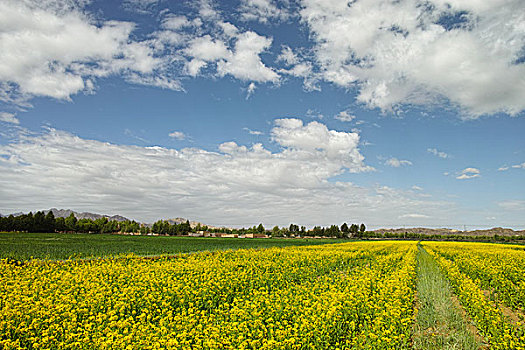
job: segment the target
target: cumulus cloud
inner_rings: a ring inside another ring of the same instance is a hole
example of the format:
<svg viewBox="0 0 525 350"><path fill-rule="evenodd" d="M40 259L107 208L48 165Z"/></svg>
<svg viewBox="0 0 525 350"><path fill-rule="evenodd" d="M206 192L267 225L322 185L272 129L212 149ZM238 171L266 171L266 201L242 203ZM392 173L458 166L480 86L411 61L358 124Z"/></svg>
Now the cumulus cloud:
<svg viewBox="0 0 525 350"><path fill-rule="evenodd" d="M168 14L167 16L163 18L162 23L162 28L175 31L192 25L192 22L188 20L187 16L182 15L178 15Z"/></svg>
<svg viewBox="0 0 525 350"><path fill-rule="evenodd" d="M395 167L397 168L403 166L408 166L412 165L412 162L408 160L400 160L394 157L391 158L387 160L386 160L385 164L391 166L391 167Z"/></svg>
<svg viewBox="0 0 525 350"><path fill-rule="evenodd" d="M174 131L170 133L169 132L169 137L179 140L183 140L187 137L186 136L183 132L179 131Z"/></svg>
<svg viewBox="0 0 525 350"><path fill-rule="evenodd" d="M525 5L522 0L492 1L433 0L426 2L407 0L396 1L378 0L342 1L302 0L301 18L308 26L315 44L314 50L317 64L324 80L347 88L355 86L359 88L358 100L371 107L386 110L394 110L401 105L432 105L446 100L462 109L466 118L475 118L481 115L502 112L514 115L525 109L525 66L522 62L525 43Z"/></svg>
<svg viewBox="0 0 525 350"><path fill-rule="evenodd" d="M252 130L246 127L244 127L243 130L247 131L249 134L258 136L264 134L260 131L254 130Z"/></svg>
<svg viewBox="0 0 525 350"><path fill-rule="evenodd" d="M211 62L227 58L230 54L227 48L225 43L219 40L212 38L209 34L204 36L192 39L189 45L185 50L186 54L200 60Z"/></svg>
<svg viewBox="0 0 525 350"><path fill-rule="evenodd" d="M210 224L245 225L257 223L288 225L290 220L308 225L333 223L354 218L380 223L385 217L396 218L406 212L440 212L449 210L450 205L424 200L414 194L383 186L364 188L350 183L327 181L344 171L361 172L372 170L365 163L357 148L359 135L331 130L319 122L304 123L296 119L278 119L272 130L272 139L281 150L273 152L259 143L248 147L231 141L221 144L217 153L193 147L180 149L118 145L81 138L66 132L50 129L39 135L22 135L15 141L0 146L0 157L2 212L10 212L22 208L33 210L56 206L103 212L118 212L139 219L153 221L161 217L184 216L202 220Z"/></svg>
<svg viewBox="0 0 525 350"><path fill-rule="evenodd" d="M349 122L355 119L356 118L355 116L350 114L346 111L341 111L341 112L337 114L334 118L341 121L345 122Z"/></svg>
<svg viewBox="0 0 525 350"><path fill-rule="evenodd" d="M246 99L248 99L252 96L255 91L256 87L257 87L255 83L251 82L248 87L247 90Z"/></svg>
<svg viewBox="0 0 525 350"><path fill-rule="evenodd" d="M4 112L0 112L0 122L1 122L13 124L19 125L19 121L15 114L13 113Z"/></svg>
<svg viewBox="0 0 525 350"><path fill-rule="evenodd" d="M450 155L445 152L439 150L435 148L428 148L427 151L428 152L440 158L446 159L450 157Z"/></svg>
<svg viewBox="0 0 525 350"><path fill-rule="evenodd" d="M26 99L35 96L44 96L60 99L69 99L71 95L84 91L93 91L95 79L121 73L131 81L151 85L161 85L166 88L179 89L180 85L172 81L168 83L166 79L159 79L150 77L163 67L163 59L155 56L154 51L149 42L139 42L129 39L135 25L129 22L111 21L96 23L79 9L72 7L46 6L41 3L29 1L16 1L9 0L0 2L0 48L0 78L3 100L13 99L13 95L25 96Z"/></svg>
<svg viewBox="0 0 525 350"><path fill-rule="evenodd" d="M271 21L274 23L286 20L290 17L290 13L288 12L287 8L278 6L277 1L273 0L241 0L241 5L239 10L241 15L241 20L246 21L257 21L265 24Z"/></svg>
<svg viewBox="0 0 525 350"><path fill-rule="evenodd" d="M468 167L470 168L466 168L457 174L456 179L460 179L460 180L476 178L481 176L479 169Z"/></svg>
<svg viewBox="0 0 525 350"><path fill-rule="evenodd" d="M259 82L278 82L279 76L273 69L266 66L261 60L259 55L271 46L272 39L267 37L262 36L252 31L249 31L238 34L234 49L226 59L217 61L217 71L220 76L229 74L241 80L251 80Z"/></svg>
<svg viewBox="0 0 525 350"><path fill-rule="evenodd" d="M238 79L259 82L278 82L280 76L273 69L265 65L261 59L260 54L267 50L271 45L273 39L262 36L252 31L240 32L236 33L232 31L229 33L234 36L234 45L232 49L228 45L228 39L213 37L209 34L192 38L188 45L184 50L184 54L190 59L186 65L186 70L190 75L195 76L199 74L201 69L209 63L215 63L217 75L221 77L226 75L230 75Z"/></svg>
<svg viewBox="0 0 525 350"><path fill-rule="evenodd" d="M511 167L515 169L525 169L525 161L524 163L512 165Z"/></svg>

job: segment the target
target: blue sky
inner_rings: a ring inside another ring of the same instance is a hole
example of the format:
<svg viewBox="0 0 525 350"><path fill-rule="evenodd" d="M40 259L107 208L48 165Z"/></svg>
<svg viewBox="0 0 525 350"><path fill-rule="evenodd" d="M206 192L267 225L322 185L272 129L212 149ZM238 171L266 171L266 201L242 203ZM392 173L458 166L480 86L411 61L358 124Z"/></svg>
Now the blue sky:
<svg viewBox="0 0 525 350"><path fill-rule="evenodd" d="M524 5L520 0L466 1L428 0L423 8L418 0L333 2L318 0L289 1L261 0L172 2L157 0L97 1L2 1L0 10L0 213L45 209L53 207L122 215L148 222L161 218L181 216L211 224L232 226L304 224L308 226L363 222L371 228L417 226L476 228L498 226L524 228L525 200L525 50Z"/></svg>

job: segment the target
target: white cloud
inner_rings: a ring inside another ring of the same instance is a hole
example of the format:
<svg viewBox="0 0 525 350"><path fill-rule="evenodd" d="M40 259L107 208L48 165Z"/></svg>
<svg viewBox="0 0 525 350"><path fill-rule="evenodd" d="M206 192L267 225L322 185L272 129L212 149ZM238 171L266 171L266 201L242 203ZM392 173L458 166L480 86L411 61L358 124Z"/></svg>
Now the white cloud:
<svg viewBox="0 0 525 350"><path fill-rule="evenodd" d="M306 116L310 118L319 119L323 119L324 117L324 115L317 110L309 108L306 113Z"/></svg>
<svg viewBox="0 0 525 350"><path fill-rule="evenodd" d="M427 151L428 152L440 158L446 159L450 157L450 155L445 152L439 150L435 148L428 148Z"/></svg>
<svg viewBox="0 0 525 350"><path fill-rule="evenodd" d="M498 171L505 171L509 170L509 167L507 166L503 166L499 168L498 167Z"/></svg>
<svg viewBox="0 0 525 350"><path fill-rule="evenodd" d="M248 132L248 133L252 135L256 135L258 136L264 134L260 131L254 130L252 130L246 127L245 127L242 129Z"/></svg>
<svg viewBox="0 0 525 350"><path fill-rule="evenodd" d="M430 216L423 214L412 213L410 214L404 214L398 217L401 219L407 218L411 219L426 218L430 218Z"/></svg>
<svg viewBox="0 0 525 350"><path fill-rule="evenodd" d="M201 60L211 62L227 58L230 54L224 42L218 40L214 40L209 34L204 36L192 39L189 45L185 50L185 53L190 56Z"/></svg>
<svg viewBox="0 0 525 350"><path fill-rule="evenodd" d="M186 136L183 132L178 131L174 131L170 133L169 132L169 137L179 140L183 140L187 137Z"/></svg>
<svg viewBox="0 0 525 350"><path fill-rule="evenodd" d="M272 0L241 0L241 5L239 10L241 14L241 20L248 21L258 21L262 23L268 23L270 20L273 23L283 21L289 18L290 15L286 8L280 8L276 5L276 1Z"/></svg>
<svg viewBox="0 0 525 350"><path fill-rule="evenodd" d="M423 191L423 188L419 186L415 185L414 184L411 188L416 191Z"/></svg>
<svg viewBox="0 0 525 350"><path fill-rule="evenodd" d="M465 118L475 118L481 115L502 112L514 115L525 109L525 65L513 63L522 56L525 43L525 4L522 0L468 1L452 1L432 0L428 2L409 0L392 1L384 0L362 0L353 2L316 0L302 0L301 20L308 25L315 45L316 62L325 80L347 88L355 86L359 88L358 100L370 106L393 111L401 105L432 105L447 100L463 109Z"/></svg>
<svg viewBox="0 0 525 350"><path fill-rule="evenodd" d="M216 20L221 17L219 13L215 8L213 0L199 0L195 2L198 4L200 17L204 19L205 20L211 21Z"/></svg>
<svg viewBox="0 0 525 350"><path fill-rule="evenodd" d="M329 130L324 124L314 121L304 125L302 121L298 119L277 119L275 122L276 126L271 130L272 139L280 145L289 149L285 152L292 154L296 157L309 157L313 154L329 161L333 161L332 167L326 167L334 170L334 174L338 174L343 172L341 165L346 168L351 172L360 172L373 170L373 168L363 164L364 158L360 153L358 148L359 140L359 135L355 133L340 132L333 130Z"/></svg>
<svg viewBox="0 0 525 350"><path fill-rule="evenodd" d="M509 211L524 211L525 213L525 201L523 200L508 200L497 203L499 207Z"/></svg>
<svg viewBox="0 0 525 350"><path fill-rule="evenodd" d="M391 158L387 160L386 160L385 164L391 166L391 167L395 167L397 168L403 166L408 166L412 165L412 162L408 160L400 160L394 157Z"/></svg>
<svg viewBox="0 0 525 350"><path fill-rule="evenodd" d="M247 90L246 100L247 99L249 99L253 94L254 93L257 86L256 85L254 82L251 82L248 87Z"/></svg>
<svg viewBox="0 0 525 350"><path fill-rule="evenodd" d="M134 76L132 80L157 85L158 80L151 77L163 68L164 60L155 56L154 51L149 42L137 42L131 40L130 35L134 28L133 22L109 21L97 24L80 10L74 7L44 6L35 2L7 0L0 2L0 48L0 78L3 100L9 100L14 95L25 96L26 100L34 96L44 96L60 99L69 99L71 95L84 91L92 91L94 79L120 73L126 77ZM180 85L172 82L163 86L179 90Z"/></svg>
<svg viewBox="0 0 525 350"><path fill-rule="evenodd" d="M206 67L207 63L205 61L198 59L195 58L190 61L186 63L185 70L187 74L194 77L200 74L201 69L205 67Z"/></svg>
<svg viewBox="0 0 525 350"><path fill-rule="evenodd" d="M342 111L334 117L336 119L345 122L349 122L355 119L356 118L355 116L350 114L346 111Z"/></svg>
<svg viewBox="0 0 525 350"><path fill-rule="evenodd" d="M284 45L279 56L277 58L277 62L283 62L287 69L280 69L279 72L295 77L303 78L303 88L307 91L321 91L319 84L319 75L315 73L313 64L293 51L289 46Z"/></svg>
<svg viewBox="0 0 525 350"><path fill-rule="evenodd" d="M195 148L176 149L119 145L80 138L69 133L51 129L40 135L22 135L15 141L0 146L0 159L2 212L43 209L53 206L112 213L117 212L127 216L151 222L163 217L184 216L211 224L238 225L251 225L262 221L266 226L275 224L284 225L295 222L310 226L316 224L327 225L348 220L348 213L356 220L377 225L395 221L403 213L414 213L442 215L454 214L454 206L449 203L424 200L408 191L402 191L384 186L365 188L348 183L327 181L347 169L351 172L370 171L357 147L359 135L331 130L316 121L306 124L296 119L281 119L276 121L271 136L281 149L273 153L258 143L248 147L231 142L221 144L217 153Z"/></svg>
<svg viewBox="0 0 525 350"><path fill-rule="evenodd" d="M287 65L295 65L299 63L300 61L299 57L296 55L290 47L285 45L286 46L283 46L280 54L277 58L277 62L283 62Z"/></svg>
<svg viewBox="0 0 525 350"><path fill-rule="evenodd" d="M463 170L458 174L457 173L456 179L460 179L460 180L476 178L481 176L479 169L468 167L470 168L466 168Z"/></svg>
<svg viewBox="0 0 525 350"><path fill-rule="evenodd" d="M512 165L512 168L517 169L525 169L525 161L524 163Z"/></svg>
<svg viewBox="0 0 525 350"><path fill-rule="evenodd" d="M146 75L146 76L134 73L130 73L126 78L126 81L136 84L138 84L150 86L154 86L159 88L180 91L185 91L181 83L178 79L167 76L162 76Z"/></svg>
<svg viewBox="0 0 525 350"><path fill-rule="evenodd" d="M228 22L222 22L222 21L218 23L218 25L221 29L224 34L228 38L233 38L237 36L239 32L238 28L234 25Z"/></svg>
<svg viewBox="0 0 525 350"><path fill-rule="evenodd" d="M229 74L240 80L252 80L258 82L272 82L276 83L279 79L279 75L271 68L267 67L261 60L259 55L271 46L272 40L273 39L261 36L256 33L251 31L247 31L238 35L234 50L227 59L219 60L217 64L217 71L220 77Z"/></svg>
<svg viewBox="0 0 525 350"><path fill-rule="evenodd" d="M192 24L185 15L175 15L169 14L162 20L162 24L161 25L164 29L176 31L185 27L191 26Z"/></svg>
<svg viewBox="0 0 525 350"><path fill-rule="evenodd" d="M3 122L13 124L19 124L19 121L17 117L16 119L16 114L12 113L4 112L0 112L0 122Z"/></svg>
<svg viewBox="0 0 525 350"><path fill-rule="evenodd" d="M271 45L273 39L259 35L253 31L239 32L234 31L235 27L229 23L227 27L228 35L233 36L228 38L213 37L209 34L194 37L190 40L189 44L183 51L190 59L186 66L186 70L190 75L195 76L199 74L201 69L209 63L216 63L216 67L217 75L221 77L229 75L244 81L249 80L257 82L270 82L277 83L279 80L279 76L274 69L268 67L261 61L260 54L267 50ZM233 49L229 49L228 42L232 37L235 43ZM223 30L227 23L221 22Z"/></svg>

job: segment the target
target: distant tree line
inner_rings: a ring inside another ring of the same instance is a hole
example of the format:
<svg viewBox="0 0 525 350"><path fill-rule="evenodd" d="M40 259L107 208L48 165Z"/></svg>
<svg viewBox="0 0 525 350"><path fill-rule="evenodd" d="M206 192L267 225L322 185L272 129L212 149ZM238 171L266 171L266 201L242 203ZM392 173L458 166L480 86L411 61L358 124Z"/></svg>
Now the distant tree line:
<svg viewBox="0 0 525 350"><path fill-rule="evenodd" d="M324 237L347 238L353 237L360 238L366 233L366 226L363 224L351 224L349 227L347 223L343 223L340 227L336 225L332 225L327 227L316 226L309 230L304 226L299 227L298 225L292 224L288 227L279 228L279 226L275 226L270 232L272 237Z"/></svg>
<svg viewBox="0 0 525 350"><path fill-rule="evenodd" d="M132 220L120 221L109 220L105 217L94 219L78 219L72 214L65 218L60 217L56 218L51 210L46 213L39 211L37 212L14 216L0 217L0 231L7 232L63 232L86 233L139 233L143 235L153 233L157 234L182 236L197 232L209 232L238 235L255 234L265 234L269 236L278 238L305 237L318 237L370 239L397 239L430 240L479 241L499 241L504 242L525 241L525 236L504 236L500 235L486 236L475 236L463 234L445 235L434 234L430 235L407 232L385 233L366 231L365 224L350 224L344 223L340 226L334 225L327 227L316 226L311 229L291 223L288 227L275 226L270 230L265 229L262 224L248 228L214 228L198 224L196 227L191 227L190 222L172 223L166 220L158 220L150 227Z"/></svg>
<svg viewBox="0 0 525 350"><path fill-rule="evenodd" d="M165 220L158 220L150 227L132 220L120 221L109 220L105 217L94 219L77 219L73 213L67 217L55 217L52 211L47 212L40 211L16 216L0 217L0 231L9 232L62 232L85 233L134 233L147 234L151 233L167 235L186 235L196 232L209 232L238 235L255 234L264 234L274 237L329 237L344 238L355 237L359 238L367 236L364 224L352 224L348 226L345 222L342 226L333 225L326 227L316 226L312 229L308 230L303 226L292 224L288 227L280 228L276 226L271 230L266 230L262 224L247 228L213 228L199 224L195 227L191 227L190 222L175 223Z"/></svg>
<svg viewBox="0 0 525 350"><path fill-rule="evenodd" d="M73 213L67 218L60 217L56 218L50 210L46 215L42 210L35 213L31 213L15 216L0 217L0 231L15 232L64 232L87 233L134 233L138 232L145 234L150 232L149 227L140 224L135 221L125 220L127 221L111 221L104 217L93 220L85 218L83 219L77 219Z"/></svg>

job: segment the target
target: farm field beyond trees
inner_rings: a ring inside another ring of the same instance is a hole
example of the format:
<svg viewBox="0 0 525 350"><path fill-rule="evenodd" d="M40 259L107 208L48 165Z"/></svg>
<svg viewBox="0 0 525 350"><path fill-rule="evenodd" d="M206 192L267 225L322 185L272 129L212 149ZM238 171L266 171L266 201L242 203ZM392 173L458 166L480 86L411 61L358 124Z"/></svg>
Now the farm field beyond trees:
<svg viewBox="0 0 525 350"><path fill-rule="evenodd" d="M524 329L521 322L524 302L525 247L508 245L402 241L369 241L331 244L201 252L154 259L132 255L90 260L75 259L66 261L38 260L18 262L3 258L0 263L0 348L7 349L268 349L419 349L418 344L424 344L429 349L463 349L448 336L446 347L439 344L447 336L436 334L450 315L440 319L433 310L435 305L449 305L456 310L456 334L464 334L463 339L476 336L475 346L494 349L525 349ZM450 291L436 294L436 286ZM476 329L460 329L468 324L474 324ZM424 319L417 316L424 311Z"/></svg>
<svg viewBox="0 0 525 350"><path fill-rule="evenodd" d="M207 250L212 251L216 250L279 247L323 244L340 242L344 240L324 239L244 239L222 238L149 236L138 236L107 234L76 234L54 233L0 233L0 258L10 258L20 260L26 260L31 258L46 259L59 259L97 257L106 257L132 253L136 255L169 255Z"/></svg>

